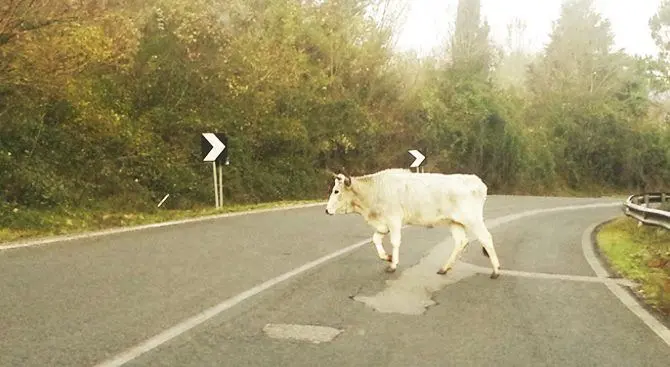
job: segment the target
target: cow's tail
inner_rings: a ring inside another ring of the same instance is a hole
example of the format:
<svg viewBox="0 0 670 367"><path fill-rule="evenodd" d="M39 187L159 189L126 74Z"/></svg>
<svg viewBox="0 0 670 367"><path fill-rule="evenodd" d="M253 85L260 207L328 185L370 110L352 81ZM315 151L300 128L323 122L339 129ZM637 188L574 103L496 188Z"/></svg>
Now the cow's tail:
<svg viewBox="0 0 670 367"><path fill-rule="evenodd" d="M482 206L483 211L483 207L488 195L488 188L486 184L478 177L475 178L477 178L475 187L473 190L473 194L480 202Z"/></svg>

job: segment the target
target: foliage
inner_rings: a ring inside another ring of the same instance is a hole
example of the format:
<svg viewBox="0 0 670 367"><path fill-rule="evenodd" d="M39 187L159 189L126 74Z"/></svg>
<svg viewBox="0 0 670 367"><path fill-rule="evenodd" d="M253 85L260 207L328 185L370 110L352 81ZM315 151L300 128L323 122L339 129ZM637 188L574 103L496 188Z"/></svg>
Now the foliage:
<svg viewBox="0 0 670 367"><path fill-rule="evenodd" d="M567 186L576 189L591 185L639 189L656 186L668 175L666 158L660 151L667 150L667 144L658 144L660 139L667 139L667 132L662 129L650 129L646 127L652 102L649 97L652 84L648 76L646 60L629 56L619 51L612 51L613 41L609 23L592 9L592 0L573 0L564 3L561 16L554 26L554 30L545 53L530 68L528 83L532 101L529 111L535 123L547 136L553 159L556 163L556 171Z"/></svg>
<svg viewBox="0 0 670 367"><path fill-rule="evenodd" d="M12 223L13 209L44 211L76 209L150 211L165 194L171 194L167 209L187 209L211 202L211 166L200 161L199 134L210 130L229 134L230 165L224 168L224 202L240 203L325 197L328 184L326 168L358 174L392 166L406 166L411 159L406 150L418 147L427 155L427 171L479 173L495 192L550 193L566 189L586 191L660 189L670 181L670 135L663 101L665 58L637 58L614 50L608 22L592 9L590 0L566 1L545 51L535 56L523 49L523 24L516 23L506 48L491 45L488 26L479 13L479 0L461 0L454 35L444 54L423 58L392 51L397 27L396 0L283 1L201 0L104 1L14 0L0 10L0 191L4 220ZM650 23L650 31L667 52L667 41L660 41L669 22L665 5Z"/></svg>

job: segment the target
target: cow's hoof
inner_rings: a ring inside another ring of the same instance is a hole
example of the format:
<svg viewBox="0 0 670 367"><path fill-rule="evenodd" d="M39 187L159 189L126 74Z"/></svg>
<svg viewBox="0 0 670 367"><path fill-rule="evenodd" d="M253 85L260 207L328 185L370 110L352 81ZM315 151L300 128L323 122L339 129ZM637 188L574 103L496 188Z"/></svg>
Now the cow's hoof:
<svg viewBox="0 0 670 367"><path fill-rule="evenodd" d="M450 269L444 269L442 268L438 270L437 273L437 274L441 275L445 275L448 271Z"/></svg>
<svg viewBox="0 0 670 367"><path fill-rule="evenodd" d="M491 274L490 277L492 279L497 279L500 275L500 273L496 272L495 272Z"/></svg>
<svg viewBox="0 0 670 367"><path fill-rule="evenodd" d="M385 271L388 273L394 273L396 271L396 267L388 266Z"/></svg>
<svg viewBox="0 0 670 367"><path fill-rule="evenodd" d="M388 262L391 262L392 260L392 256L390 253L389 256L388 254L384 260Z"/></svg>

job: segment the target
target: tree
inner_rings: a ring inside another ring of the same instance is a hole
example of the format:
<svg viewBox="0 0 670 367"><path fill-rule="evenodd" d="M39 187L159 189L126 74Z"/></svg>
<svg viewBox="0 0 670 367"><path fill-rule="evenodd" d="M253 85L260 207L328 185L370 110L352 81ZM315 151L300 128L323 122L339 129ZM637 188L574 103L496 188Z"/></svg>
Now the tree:
<svg viewBox="0 0 670 367"><path fill-rule="evenodd" d="M187 208L210 203L209 167L200 163L198 137L203 131L222 131L228 133L231 163L225 170L224 198L228 202L248 202L323 196L327 181L322 168L345 168L353 174L407 164L406 148L417 147L429 156L428 171L479 173L494 192L548 193L560 187L651 187L670 180L670 135L663 109L649 99L661 61L635 58L613 50L608 22L591 9L591 0L566 1L547 49L533 61L531 71L523 75L527 58L523 22L512 23L501 65L492 79L495 49L488 39L488 26L482 21L477 0L460 0L450 58L395 54L392 47L403 0L248 0L102 0L80 1L46 0L7 0L0 9L0 224L19 216L2 212L10 207L45 208L103 208L111 210L155 210L156 204L166 193L172 194L167 207ZM517 88L525 76L525 88Z"/></svg>
<svg viewBox="0 0 670 367"><path fill-rule="evenodd" d="M525 83L527 74L526 73L528 65L533 61L533 55L529 53L526 33L528 28L524 20L516 18L507 25L507 34L506 43L501 51L500 63L496 69L496 78L498 83L503 87L523 87Z"/></svg>
<svg viewBox="0 0 670 367"><path fill-rule="evenodd" d="M528 84L534 100L528 120L532 127L541 129L548 135L551 149L559 170L569 186L575 188L601 180L618 185L630 180L630 164L626 165L620 147L626 145L625 133L646 118L648 107L648 90L644 71L639 61L619 51L612 51L613 38L609 22L593 9L593 0L569 0L563 4L561 15L554 25L550 40L543 55L531 68Z"/></svg>
<svg viewBox="0 0 670 367"><path fill-rule="evenodd" d="M491 62L491 49L488 38L489 34L489 27L487 22L482 23L480 15L480 0L459 0L458 5L455 29L451 49L453 67L460 72L486 79L488 75Z"/></svg>
<svg viewBox="0 0 670 367"><path fill-rule="evenodd" d="M662 0L657 11L650 19L648 24L650 28L652 37L659 50L662 57L667 59L670 55L670 0Z"/></svg>
<svg viewBox="0 0 670 367"><path fill-rule="evenodd" d="M654 63L653 68L653 86L654 90L660 93L667 92L670 88L670 0L662 0L657 11L651 18L648 23L650 28L652 38L658 48L658 54L655 60L648 60L649 63Z"/></svg>
<svg viewBox="0 0 670 367"><path fill-rule="evenodd" d="M535 88L534 92L539 93L554 90L559 94L582 98L586 94L609 91L608 82L615 81L616 72L621 69L623 60L620 56L621 52L615 55L610 52L614 42L609 21L593 10L593 0L569 0L563 3L560 18L555 22L551 36L543 57L538 64L534 66L531 75L531 85Z"/></svg>

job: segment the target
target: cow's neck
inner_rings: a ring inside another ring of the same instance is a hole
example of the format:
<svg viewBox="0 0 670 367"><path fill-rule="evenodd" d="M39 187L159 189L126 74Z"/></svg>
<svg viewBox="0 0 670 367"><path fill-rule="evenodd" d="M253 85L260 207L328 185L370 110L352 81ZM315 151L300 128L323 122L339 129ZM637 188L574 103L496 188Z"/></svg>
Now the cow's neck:
<svg viewBox="0 0 670 367"><path fill-rule="evenodd" d="M373 216L372 213L373 202L369 192L369 188L366 181L358 180L354 180L351 187L355 195L352 201L352 208L354 212L363 216L366 220Z"/></svg>

